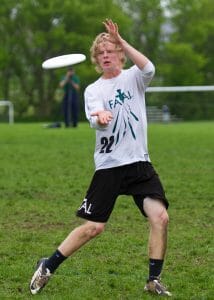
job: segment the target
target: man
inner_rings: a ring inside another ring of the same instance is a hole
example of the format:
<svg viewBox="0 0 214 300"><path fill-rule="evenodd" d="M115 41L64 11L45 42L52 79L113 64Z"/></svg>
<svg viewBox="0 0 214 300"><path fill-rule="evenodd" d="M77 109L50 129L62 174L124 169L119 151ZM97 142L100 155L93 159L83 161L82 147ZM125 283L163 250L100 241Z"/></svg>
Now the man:
<svg viewBox="0 0 214 300"><path fill-rule="evenodd" d="M77 127L78 119L78 94L80 87L80 82L78 77L75 73L74 69L73 68L69 68L67 72L65 77L60 81L60 87L64 89L63 108L64 119L65 127L70 127L71 123L71 119L73 127Z"/></svg>
<svg viewBox="0 0 214 300"><path fill-rule="evenodd" d="M166 249L168 216L167 211L168 204L159 178L150 161L147 148L147 126L144 93L154 74L154 67L150 60L126 42L119 34L117 25L110 20L106 20L104 24L108 33L102 33L97 36L91 48L91 58L97 69L103 75L96 81L87 87L85 93L85 103L86 115L92 127L96 128L96 145L94 154L96 170L85 198L77 211L77 216L86 219L85 223L72 231L50 258L43 258L39 261L30 286L32 294L36 294L48 281L50 277L61 263L86 243L103 231L113 209L117 196L122 194L131 195L142 214L146 216L150 224L149 253L149 273L148 280L144 289L155 294L167 296L171 295L160 281L160 277ZM126 55L134 64L130 69L123 70Z"/></svg>

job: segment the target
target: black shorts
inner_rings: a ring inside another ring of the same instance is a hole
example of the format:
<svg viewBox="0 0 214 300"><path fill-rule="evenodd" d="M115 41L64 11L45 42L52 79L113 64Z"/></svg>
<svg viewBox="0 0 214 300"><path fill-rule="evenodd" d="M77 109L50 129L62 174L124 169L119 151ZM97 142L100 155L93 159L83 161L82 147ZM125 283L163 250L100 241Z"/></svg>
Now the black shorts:
<svg viewBox="0 0 214 300"><path fill-rule="evenodd" d="M82 203L77 212L77 216L95 222L106 222L110 216L116 200L119 195L132 195L135 202L143 215L146 216L143 207L143 202L144 198L148 197L161 200L167 209L169 204L168 204L163 187L157 174L150 162L138 162L131 164L113 168L97 170L93 177L85 198Z"/></svg>

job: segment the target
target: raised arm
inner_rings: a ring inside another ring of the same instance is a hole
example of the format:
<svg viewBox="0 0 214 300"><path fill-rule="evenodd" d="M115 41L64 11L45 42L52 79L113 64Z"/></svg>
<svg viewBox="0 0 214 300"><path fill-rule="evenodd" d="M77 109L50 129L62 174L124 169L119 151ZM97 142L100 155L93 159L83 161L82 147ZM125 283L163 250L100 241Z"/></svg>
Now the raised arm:
<svg viewBox="0 0 214 300"><path fill-rule="evenodd" d="M123 50L125 54L134 64L138 66L138 68L143 69L146 64L148 63L149 59L143 54L132 46L120 36L118 28L118 25L111 20L110 19L106 19L106 21L102 23L104 24L107 31L112 37L112 39L116 41L120 45Z"/></svg>

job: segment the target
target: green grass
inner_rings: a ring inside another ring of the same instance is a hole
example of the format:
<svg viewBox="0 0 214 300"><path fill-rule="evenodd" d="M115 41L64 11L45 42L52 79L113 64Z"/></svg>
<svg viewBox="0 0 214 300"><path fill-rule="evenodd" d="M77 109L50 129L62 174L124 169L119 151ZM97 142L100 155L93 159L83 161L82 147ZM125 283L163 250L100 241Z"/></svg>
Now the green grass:
<svg viewBox="0 0 214 300"><path fill-rule="evenodd" d="M145 294L143 289L147 274L147 253L148 225L146 219L141 216L130 197L119 197L115 208L104 233L89 243L61 266L42 293L37 296L31 296L28 289L29 281L33 272L33 267L38 258L50 255L73 228L82 222L75 217L75 212L81 203L94 171L93 159L94 141L94 131L86 124L80 124L79 129L43 129L41 124L16 124L12 126L0 124L0 243L0 299L60 299L83 300L128 300L155 299L156 297ZM213 299L214 282L213 271L213 202L214 122L202 122L201 123L153 124L149 125L149 145L151 158L163 182L170 204L169 213L170 217L168 251L162 278L173 294L172 299L193 300Z"/></svg>

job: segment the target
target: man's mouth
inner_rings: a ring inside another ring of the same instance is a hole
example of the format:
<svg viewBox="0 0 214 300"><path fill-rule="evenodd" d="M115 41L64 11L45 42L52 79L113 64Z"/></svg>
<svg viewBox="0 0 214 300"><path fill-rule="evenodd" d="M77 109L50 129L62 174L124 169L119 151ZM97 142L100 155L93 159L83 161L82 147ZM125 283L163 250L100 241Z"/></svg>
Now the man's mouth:
<svg viewBox="0 0 214 300"><path fill-rule="evenodd" d="M103 65L104 64L106 66L108 66L110 63L110 61L104 61Z"/></svg>

